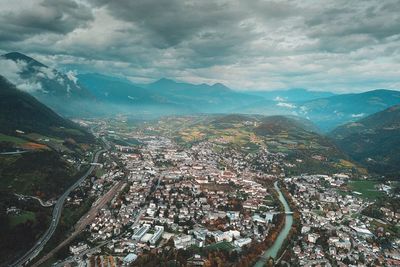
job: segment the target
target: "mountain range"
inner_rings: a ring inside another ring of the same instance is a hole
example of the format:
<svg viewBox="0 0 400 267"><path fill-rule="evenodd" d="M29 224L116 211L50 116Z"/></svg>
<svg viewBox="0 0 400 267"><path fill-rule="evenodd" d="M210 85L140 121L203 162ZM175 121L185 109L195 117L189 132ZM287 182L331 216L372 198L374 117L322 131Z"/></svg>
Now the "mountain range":
<svg viewBox="0 0 400 267"><path fill-rule="evenodd" d="M156 116L174 114L218 113L258 114L267 115L290 115L297 116L310 120L324 132L329 132L338 126L367 116L385 109L393 105L400 104L400 91L380 89L361 93L339 94L295 88L286 90L262 91L239 91L233 90L222 84L194 84L179 82L164 78L148 84L137 84L125 78L95 73L84 73L78 74L64 73L51 68L21 53L13 52L1 56L5 59L24 64L19 74L21 80L31 85L37 85L37 89L29 92L39 100L57 112L68 117L97 116L111 116L117 113L121 113L133 116Z"/></svg>

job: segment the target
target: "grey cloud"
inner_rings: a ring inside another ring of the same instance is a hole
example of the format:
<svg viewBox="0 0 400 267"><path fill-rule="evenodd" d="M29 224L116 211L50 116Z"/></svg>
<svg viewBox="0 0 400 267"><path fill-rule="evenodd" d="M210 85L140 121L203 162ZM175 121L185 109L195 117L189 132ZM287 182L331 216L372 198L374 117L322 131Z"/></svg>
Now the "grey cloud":
<svg viewBox="0 0 400 267"><path fill-rule="evenodd" d="M71 0L56 0L58 1L46 0L40 1L32 0L33 2L31 7L22 6L16 10L10 11L2 11L0 3L0 40L5 41L20 41L35 35L43 35L44 33L65 34L70 32L77 28L85 25L94 18L93 17L90 7Z"/></svg>
<svg viewBox="0 0 400 267"><path fill-rule="evenodd" d="M367 1L338 1L337 3L341 7L331 6L326 8L322 7L310 17L305 19L305 31L308 36L320 40L321 45L321 49L336 52L344 52L353 51L366 46L386 41L386 39L400 34L400 1L396 0L382 1L371 0Z"/></svg>
<svg viewBox="0 0 400 267"><path fill-rule="evenodd" d="M347 86L359 89L367 85L395 87L399 73L395 70L400 68L400 0L380 0L328 0L323 2L316 0L295 1L287 0L254 1L224 0L207 1L105 0L69 1L31 0L38 4L30 8L17 7L6 12L0 7L0 40L7 40L0 43L0 51L18 50L31 55L48 64L65 70L96 71L128 76L133 79L150 80L165 77L198 82L222 82L237 88L272 88L305 87L329 89L339 85L341 90Z"/></svg>
<svg viewBox="0 0 400 267"><path fill-rule="evenodd" d="M182 1L178 0L168 1L146 0L139 0L135 1L109 1L106 3L102 1L103 6L105 4L111 13L117 18L135 23L144 30L152 33L153 45L162 48L176 45L203 30L208 29L217 28L221 25L226 24L234 24L241 20L245 15L233 4L215 1Z"/></svg>

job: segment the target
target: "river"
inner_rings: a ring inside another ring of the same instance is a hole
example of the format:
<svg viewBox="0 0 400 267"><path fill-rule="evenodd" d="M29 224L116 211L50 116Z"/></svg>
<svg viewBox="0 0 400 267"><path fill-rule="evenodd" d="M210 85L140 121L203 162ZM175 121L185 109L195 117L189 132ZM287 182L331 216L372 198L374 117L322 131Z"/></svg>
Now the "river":
<svg viewBox="0 0 400 267"><path fill-rule="evenodd" d="M275 259L284 241L288 235L292 226L293 222L293 215L291 214L287 214L285 218L285 223L283 228L279 234L277 238L271 247L265 251L257 262L254 266L255 267L263 267L269 258L271 257ZM278 186L277 180L274 184L274 188L278 193L280 202L283 204L285 213L286 212L291 212L289 205L286 200Z"/></svg>

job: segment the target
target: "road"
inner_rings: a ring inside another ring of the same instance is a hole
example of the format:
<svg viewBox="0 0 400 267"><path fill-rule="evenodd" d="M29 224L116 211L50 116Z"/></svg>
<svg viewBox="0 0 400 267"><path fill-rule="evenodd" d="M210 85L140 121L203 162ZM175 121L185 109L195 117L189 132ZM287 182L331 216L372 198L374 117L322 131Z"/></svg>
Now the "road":
<svg viewBox="0 0 400 267"><path fill-rule="evenodd" d="M5 152L1 152L0 155L14 155L26 153L29 151L23 150L19 151L15 151Z"/></svg>
<svg viewBox="0 0 400 267"><path fill-rule="evenodd" d="M44 202L43 200L37 197L33 196L28 196L20 194L13 194L16 196L23 199L33 199L38 201L39 202L41 206L46 207L50 207L54 204L52 203Z"/></svg>
<svg viewBox="0 0 400 267"><path fill-rule="evenodd" d="M95 252L102 247L114 241L110 240L106 240L108 241L105 241L92 248L87 249L84 251L78 254L79 255L72 256L66 260L55 264L56 267L62 267L70 264L76 260L83 257L85 255L91 254Z"/></svg>
<svg viewBox="0 0 400 267"><path fill-rule="evenodd" d="M39 266L45 262L53 256L59 250L70 242L80 233L85 229L85 227L93 221L97 215L99 210L103 208L117 193L121 191L124 185L124 181L120 181L113 186L107 193L103 195L95 205L77 222L74 232L72 233L63 241L56 247L32 266L35 267Z"/></svg>
<svg viewBox="0 0 400 267"><path fill-rule="evenodd" d="M91 248L89 248L77 255L69 257L69 258L63 261L56 264L55 266L58 267L66 266L66 265L70 264L78 259L84 257L82 256L90 254L94 252L98 249L105 245L109 244L110 242L114 242L114 239L117 239L117 237L114 237L113 239L102 242L96 246ZM131 227L133 227L137 225L139 221L146 209L144 208L142 208L138 213L136 216L135 220Z"/></svg>
<svg viewBox="0 0 400 267"><path fill-rule="evenodd" d="M18 266L24 266L37 256L41 251L54 233L56 229L60 219L64 203L69 194L81 184L92 172L96 166L91 165L87 172L79 178L76 182L65 191L63 195L59 198L54 206L52 214L52 219L49 227L39 240L34 244L34 246L19 259L9 266L15 267ZM99 157L103 152L108 151L105 149L99 149L95 154L93 158L92 163L97 163Z"/></svg>

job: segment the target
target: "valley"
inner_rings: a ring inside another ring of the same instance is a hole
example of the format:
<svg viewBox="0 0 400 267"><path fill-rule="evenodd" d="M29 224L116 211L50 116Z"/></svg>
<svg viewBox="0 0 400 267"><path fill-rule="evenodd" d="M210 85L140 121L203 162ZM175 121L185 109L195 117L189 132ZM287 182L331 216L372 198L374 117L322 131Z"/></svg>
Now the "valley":
<svg viewBox="0 0 400 267"><path fill-rule="evenodd" d="M208 0L204 1L182 0L161 1L153 0L0 0L0 267L381 267L400 267L400 0L326 0L322 3L312 0Z"/></svg>
<svg viewBox="0 0 400 267"><path fill-rule="evenodd" d="M135 116L123 109L114 117L75 118L73 122L58 115L31 96L20 91L3 78L0 91L3 111L0 135L0 166L2 198L3 252L14 235L26 234L24 244L14 243L12 249L17 251L3 261L12 266L51 266L78 265L99 266L104 265L157 266L161 263L168 264L214 266L225 262L226 266L269 266L294 262L301 265L311 262L322 264L352 263L370 261L380 265L395 260L391 253L396 250L399 237L397 200L399 184L395 171L396 149L381 158L383 148L396 147L398 119L397 105L357 121L342 125L326 135L309 120L293 115L227 114L197 113L192 110L160 116L152 111L144 117L142 113ZM129 105L124 96L132 88L130 82L101 77L117 90L126 86L120 94L94 93L95 97L107 102L109 97L121 107ZM178 90L177 97L192 97L199 88L195 86L190 93L185 91L186 86L166 79L145 88L156 91L156 84L165 90ZM88 75L83 83L90 87L99 76ZM372 159L382 164L391 164L392 168L378 168L370 163ZM357 143L373 139L374 146ZM229 90L218 85L224 96ZM216 89L209 86L205 97ZM162 99L151 96L148 100ZM364 251L361 259L358 250ZM377 243L382 251L376 250ZM312 92L313 97L321 96Z"/></svg>
<svg viewBox="0 0 400 267"><path fill-rule="evenodd" d="M128 264L132 266L156 266L160 263L188 264L194 261L213 266L222 261L229 265L277 264L285 262L331 264L341 262L372 261L378 264L394 260L388 250L380 251L375 250L376 244L390 244L395 248L395 242L400 237L395 215L375 216L370 210L390 210L394 208L377 201L378 196L388 199L396 197L390 193L399 185L380 179L373 181L367 171L344 157L331 142L298 122L282 117L205 115L201 116L168 117L147 121L131 121L123 117L110 120L78 120L80 124L88 125L109 145L96 169L81 185L69 192L73 197L66 198L65 205L82 206L83 202L79 192L84 189L86 197L94 200L93 213L83 214L75 228L65 229L74 238L63 238L43 251L32 263L39 260L34 266L53 263L59 266L67 264ZM97 202L117 186L121 188L104 201L100 209L96 209ZM288 208L281 205L282 197L286 199L294 214L284 215ZM332 155L322 160L314 153L330 150ZM304 147L300 148L288 140L293 136ZM338 165L337 160L348 161L346 165ZM282 191L279 196L277 192L277 182ZM363 259L358 258L360 249L363 253ZM301 154L293 153L300 149L304 150ZM85 221L82 227L77 225ZM56 246L58 251L51 251Z"/></svg>

